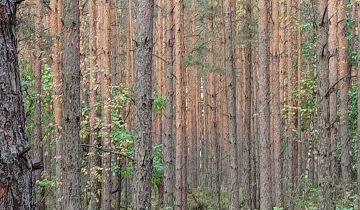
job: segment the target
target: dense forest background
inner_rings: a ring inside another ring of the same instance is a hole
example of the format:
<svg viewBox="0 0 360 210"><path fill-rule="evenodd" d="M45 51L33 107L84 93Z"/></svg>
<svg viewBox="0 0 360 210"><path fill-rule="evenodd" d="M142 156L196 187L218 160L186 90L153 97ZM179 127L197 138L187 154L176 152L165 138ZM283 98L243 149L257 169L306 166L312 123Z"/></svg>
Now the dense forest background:
<svg viewBox="0 0 360 210"><path fill-rule="evenodd" d="M358 0L102 0L0 0L0 141L0 197L1 209L152 209L277 209L360 209L360 152L360 112L359 27L360 9ZM14 156L10 144L24 149ZM24 111L20 102L17 86L21 87ZM24 160L32 160L29 168L22 166ZM20 129L24 121L25 131Z"/></svg>

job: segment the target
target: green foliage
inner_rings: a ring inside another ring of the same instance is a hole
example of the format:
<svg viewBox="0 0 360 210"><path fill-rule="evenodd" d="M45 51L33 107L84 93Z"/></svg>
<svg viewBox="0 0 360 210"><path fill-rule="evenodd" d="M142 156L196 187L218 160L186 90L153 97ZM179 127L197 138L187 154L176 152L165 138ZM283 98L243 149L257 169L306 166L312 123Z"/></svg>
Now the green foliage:
<svg viewBox="0 0 360 210"><path fill-rule="evenodd" d="M54 89L53 80L53 76L51 68L45 64L42 68L42 93L41 97L42 109L41 118L42 116L43 135L44 143L43 141L44 155L48 155L49 149L55 149L55 142L52 138L52 135L55 130L53 110L53 93ZM21 72L21 86L23 94L24 100L24 106L26 114L26 132L31 141L32 137L34 124L35 98L35 81L33 69L29 62L23 59L19 61Z"/></svg>
<svg viewBox="0 0 360 210"><path fill-rule="evenodd" d="M125 105L132 102L131 91L127 87L122 89L113 89L112 94L112 137L113 145L115 148L117 153L121 153L125 156L132 158L134 155L134 135L132 130L127 130L125 124L126 118L128 114L125 110ZM158 186L162 180L163 176L162 146L163 145L155 145L153 148L153 171L152 182L154 187ZM114 164L112 164L112 172L116 174L120 174L126 177L131 177L133 173L133 165L131 161L126 165L122 166L118 165L117 160L113 160ZM166 101L166 97L155 91L153 95L153 111L156 113L162 112L165 108L167 104Z"/></svg>
<svg viewBox="0 0 360 210"><path fill-rule="evenodd" d="M298 181L298 185L295 192L295 199L294 197L296 209L317 209L318 196L319 194L317 186L313 181L307 177L303 176L301 176Z"/></svg>
<svg viewBox="0 0 360 210"><path fill-rule="evenodd" d="M157 113L161 113L165 109L167 105L167 101L166 96L161 95L159 92L155 91L153 95L153 112Z"/></svg>
<svg viewBox="0 0 360 210"><path fill-rule="evenodd" d="M350 144L351 152L350 154L353 161L351 162L354 163L353 167L355 170L356 164L355 166L357 154L358 153L357 144L358 139L357 138L357 119L358 115L357 106L358 94L356 88L357 87L351 86L349 92L349 119L350 139Z"/></svg>
<svg viewBox="0 0 360 210"><path fill-rule="evenodd" d="M153 148L153 168L152 173L153 171L152 178L152 182L153 186L159 186L161 183L163 179L164 174L164 170L163 157L162 152L163 154L163 148L161 144L159 145L155 145Z"/></svg>
<svg viewBox="0 0 360 210"><path fill-rule="evenodd" d="M56 188L56 183L55 179L47 177L48 178L43 178L36 181L36 187L42 189L55 190Z"/></svg>

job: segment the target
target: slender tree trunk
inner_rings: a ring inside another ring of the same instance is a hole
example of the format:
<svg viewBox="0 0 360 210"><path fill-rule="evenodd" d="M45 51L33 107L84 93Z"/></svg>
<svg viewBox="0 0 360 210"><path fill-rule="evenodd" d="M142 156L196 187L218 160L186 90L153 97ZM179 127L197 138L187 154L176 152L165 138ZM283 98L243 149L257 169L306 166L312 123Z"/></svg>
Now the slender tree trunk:
<svg viewBox="0 0 360 210"><path fill-rule="evenodd" d="M60 133L62 118L62 59L60 35L60 31L62 30L62 20L63 0L51 0L50 4L52 9L51 18L51 29L53 38L52 49L52 63L54 90L53 100L54 112L54 118L56 129L54 135L56 142L56 174L57 182L62 183L62 178L60 173L61 169L62 149L62 145L60 139ZM60 206L60 204L62 197L62 192L59 188L56 192L56 206Z"/></svg>
<svg viewBox="0 0 360 210"><path fill-rule="evenodd" d="M97 55L98 50L97 45L97 28L96 15L96 8L97 0L89 0L89 50L90 56L89 60L90 78L89 77L90 83L89 97L90 109L89 117L90 125L90 145L94 146L99 147L98 129L97 103L97 92L99 85L97 81L98 76ZM94 210L100 208L100 192L101 184L98 178L100 174L100 164L101 160L97 150L95 147L89 147L89 155L90 191L90 199L88 207L88 210Z"/></svg>
<svg viewBox="0 0 360 210"><path fill-rule="evenodd" d="M220 210L221 208L221 187L220 172L221 170L220 165L221 161L220 150L220 146L221 138L220 138L218 114L219 112L219 107L217 104L217 96L218 88L217 81L219 77L216 77L216 75L213 75L214 78L213 78L211 86L212 92L212 96L211 94L212 99L211 112L212 112L211 116L212 120L212 126L210 127L213 131L213 139L211 139L213 148L213 158L212 156L213 162L212 160L213 168L213 193L214 205L213 209L216 210Z"/></svg>
<svg viewBox="0 0 360 210"><path fill-rule="evenodd" d="M285 0L279 0L279 40L279 63L278 68L279 66L279 99L280 115L280 120L281 144L283 143L282 141L285 136L284 134L285 128L283 115L284 103L284 80L286 69L286 19L284 18L286 14L286 4ZM287 171L284 167L284 163L281 163L281 172L280 176L282 177L286 177L286 171ZM282 158L283 157L284 149L280 149L280 157ZM284 196L283 183L281 189L282 193L282 197ZM274 154L278 157L279 154Z"/></svg>
<svg viewBox="0 0 360 210"><path fill-rule="evenodd" d="M272 13L273 27L273 40L272 71L272 79L271 81L273 85L272 94L273 105L274 105L272 114L273 124L273 134L272 136L274 144L274 162L273 179L274 187L273 191L274 198L273 196L274 205L278 207L282 207L282 195L283 197L282 188L282 167L281 150L282 144L281 140L282 124L281 113L280 94L280 84L279 77L280 73L279 64L280 55L279 48L280 39L279 34L279 0L273 0L273 9Z"/></svg>
<svg viewBox="0 0 360 210"><path fill-rule="evenodd" d="M338 47L339 75L339 79L341 80L339 83L339 95L340 95L339 99L340 104L339 135L340 138L342 151L341 156L341 163L342 181L345 187L351 184L351 170L350 153L350 149L349 114L348 112L349 108L349 96L348 94L349 90L350 80L347 51L347 44L345 27L346 23L346 13L344 3L342 0L338 0L337 10L338 18L338 25L337 23L338 31Z"/></svg>
<svg viewBox="0 0 360 210"><path fill-rule="evenodd" d="M224 5L225 23L225 28L226 58L226 68L228 79L228 103L229 131L230 153L230 209L234 210L239 209L239 191L237 171L237 153L237 137L236 114L236 74L234 62L232 34L233 33L232 26L232 21L234 9L231 4L229 0L227 0Z"/></svg>
<svg viewBox="0 0 360 210"><path fill-rule="evenodd" d="M187 188L186 184L187 180L186 173L187 167L185 154L186 150L186 138L185 133L186 129L185 124L186 120L185 103L185 70L183 62L184 55L185 51L184 42L184 0L175 0L175 10L174 14L175 28L175 57L174 74L176 79L175 88L176 93L175 98L175 103L177 108L175 113L176 135L176 197L176 208L182 210L187 208Z"/></svg>
<svg viewBox="0 0 360 210"><path fill-rule="evenodd" d="M41 48L42 40L42 29L43 31L42 20L43 14L42 12L43 8L43 4L41 0L35 1L35 17L36 27L35 31L36 37L36 41L34 55L35 64L34 66L35 88L35 99L34 122L34 136L32 144L34 148L33 153L33 163L39 163L43 165L43 148L42 119L41 115L42 113L42 104L41 100L42 92L42 77L41 73L42 69L42 46ZM36 171L33 180L33 186L35 189L34 197L36 201L36 208L39 210L45 210L45 194L44 189L41 189L40 192L36 192L36 181L41 179L41 175L43 171L42 169Z"/></svg>
<svg viewBox="0 0 360 210"><path fill-rule="evenodd" d="M134 79L133 81L134 67L134 58L133 41L134 37L133 32L133 21L132 12L133 14L132 8L133 0L128 0L128 17L127 38L127 43L126 64L126 74L124 83L125 83L128 88L129 88L133 85ZM126 110L127 116L126 120L127 130L131 130L133 126L133 108L131 103L127 103L126 106Z"/></svg>
<svg viewBox="0 0 360 210"><path fill-rule="evenodd" d="M61 36L63 45L62 51L63 75L63 96L64 100L62 106L61 139L61 155L62 153L60 176L62 179L58 183L57 188L62 191L60 199L56 209L82 209L81 194L81 185L80 181L81 173L80 132L80 119L81 115L80 106L80 45L79 41L80 35L80 20L78 4L78 0L64 0L63 9L63 23L64 25Z"/></svg>
<svg viewBox="0 0 360 210"><path fill-rule="evenodd" d="M328 47L330 55L329 62L329 83L330 87L335 85L337 83L338 77L337 42L337 26L338 22L337 17L337 1L330 1L328 7L329 21L329 26ZM332 157L331 164L331 170L333 174L337 174L336 166L336 160L337 134L337 87L331 91L329 98L330 120L331 128L330 126L331 144Z"/></svg>
<svg viewBox="0 0 360 210"><path fill-rule="evenodd" d="M135 150L134 163L134 175L133 179L134 187L134 192L133 209L138 210L147 209L151 209L151 182L152 160L152 141L151 137L152 125L152 66L153 40L153 30L154 8L154 0L139 0L136 30L135 43L135 91L134 126L135 124L134 143Z"/></svg>
<svg viewBox="0 0 360 210"><path fill-rule="evenodd" d="M191 183L193 187L197 187L197 170L198 166L197 162L198 154L197 148L198 130L197 117L198 119L198 110L197 106L198 100L197 96L199 91L198 87L198 83L197 70L194 66L188 69L189 79L189 105L190 113L188 121L190 122L189 127L189 137L190 135L189 143L191 140L191 146L189 156L190 157L189 162L190 173L189 175ZM196 42L196 36L195 38L196 28L196 16L195 18L196 10L196 0L191 0L191 9L192 13L191 22L191 36L190 42L191 46L195 46Z"/></svg>
<svg viewBox="0 0 360 210"><path fill-rule="evenodd" d="M111 65L110 42L111 33L110 16L111 9L110 6L110 1L102 0L101 3L101 10L98 17L102 19L103 30L102 31L102 44L100 45L102 54L101 66L102 78L102 97L103 103L102 112L103 118L102 141L102 148L107 152L103 152L102 157L102 193L101 208L104 210L111 210L111 193L112 189L111 180L111 155L109 151L111 148Z"/></svg>
<svg viewBox="0 0 360 210"><path fill-rule="evenodd" d="M214 181L215 181L215 174L214 163L215 159L214 154L214 139L215 131L213 127L214 116L214 112L218 111L214 108L214 100L216 100L215 89L213 86L214 84L214 72L211 71L207 73L206 89L207 95L207 116L206 123L208 130L207 135L208 139L207 146L209 148L207 153L208 161L207 170L209 176L208 181L209 186L213 186L212 189L212 198L214 199L213 206L215 209L218 202L216 201L215 197L216 192L215 191L216 189ZM209 47L209 51L207 55L207 61L210 67L214 67L214 40L212 36L209 36L208 39ZM208 28L210 34L214 30L214 15L212 11L213 7L213 0L209 0L208 2L210 9L208 17Z"/></svg>
<svg viewBox="0 0 360 210"><path fill-rule="evenodd" d="M173 134L174 114L174 86L173 82L174 62L174 4L173 0L168 0L167 5L167 32L166 36L167 58L167 67L166 71L167 81L167 103L166 112L165 133L163 145L164 155L164 208L174 208L175 194L174 196L175 188L175 139Z"/></svg>
<svg viewBox="0 0 360 210"><path fill-rule="evenodd" d="M331 160L331 142L329 128L330 124L330 120L329 97L327 93L329 88L329 60L328 41L329 25L328 18L329 18L327 9L328 5L328 0L320 0L318 5L317 24L318 29L317 34L318 39L317 42L317 52L318 60L317 73L318 77L317 86L319 91L318 94L318 99L319 125L319 188L319 201L318 206L319 210L327 210L334 209L334 205L331 194L332 179L330 162Z"/></svg>
<svg viewBox="0 0 360 210"><path fill-rule="evenodd" d="M15 1L12 0L8 1L0 1L0 75L0 86L2 87L0 91L0 140L1 144L0 149L1 156L0 161L1 172L0 177L0 209L11 209L28 210L32 209L31 196L32 191L31 187L31 161L27 152L28 140L25 134L25 116L21 90L17 51L17 43L15 31L16 23L16 8Z"/></svg>
<svg viewBox="0 0 360 210"><path fill-rule="evenodd" d="M120 76L120 62L119 55L120 41L119 32L118 9L118 0L111 0L110 3L110 11L109 15L110 27L110 53L111 59L110 63L111 73L111 85L114 87L119 87L121 79Z"/></svg>
<svg viewBox="0 0 360 210"><path fill-rule="evenodd" d="M134 57L133 42L133 26L132 7L132 1L134 0L128 0L128 20L127 47L127 67L126 84L130 84L133 82L134 60L133 55ZM129 123L131 120L131 118L129 118Z"/></svg>
<svg viewBox="0 0 360 210"><path fill-rule="evenodd" d="M271 175L270 160L271 162L270 153L269 130L269 62L269 46L268 39L269 41L268 23L269 5L266 0L259 0L258 4L260 17L259 22L259 67L258 71L259 91L258 106L259 104L259 128L260 160L260 209L268 210L272 209L271 188Z"/></svg>

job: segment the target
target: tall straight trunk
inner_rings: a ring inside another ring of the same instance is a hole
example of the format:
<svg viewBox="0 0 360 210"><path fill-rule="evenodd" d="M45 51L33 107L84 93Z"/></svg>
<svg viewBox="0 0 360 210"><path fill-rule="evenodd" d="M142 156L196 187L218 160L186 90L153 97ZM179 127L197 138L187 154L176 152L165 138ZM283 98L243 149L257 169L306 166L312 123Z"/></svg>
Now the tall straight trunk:
<svg viewBox="0 0 360 210"><path fill-rule="evenodd" d="M351 173L350 150L350 142L349 119L349 112L348 114L349 106L349 90L350 80L347 51L346 28L346 14L344 2L342 0L338 0L337 10L338 18L338 25L337 23L338 31L338 47L339 75L339 79L341 80L339 83L339 98L340 106L339 135L341 143L341 150L342 148L341 157L341 163L342 181L345 186L351 185Z"/></svg>
<svg viewBox="0 0 360 210"><path fill-rule="evenodd" d="M213 75L212 84L208 84L211 86L212 93L211 98L212 103L211 104L211 111L212 113L210 115L212 120L211 121L211 127L210 127L213 131L213 135L211 140L212 142L212 148L213 152L212 161L213 170L212 179L213 197L214 201L213 205L213 209L218 210L222 209L221 208L221 184L220 175L219 171L221 171L220 164L221 164L220 147L221 138L220 137L219 127L219 122L218 118L219 114L219 108L217 101L217 97L218 87L217 82L219 79L219 75L215 75L212 73Z"/></svg>
<svg viewBox="0 0 360 210"><path fill-rule="evenodd" d="M203 78L203 98L202 103L204 111L203 118L202 116L203 133L203 137L201 145L202 150L201 151L202 156L201 169L202 178L200 179L202 180L201 184L204 186L209 186L210 183L209 178L209 170L210 172L209 165L210 167L209 158L209 151L210 145L209 136L209 127L208 123L209 117L209 109L210 109L208 105L209 101L208 90L207 91L208 84L207 79ZM209 47L211 50L211 46L212 42L208 42L210 43L210 47Z"/></svg>
<svg viewBox="0 0 360 210"><path fill-rule="evenodd" d="M318 97L317 101L319 117L319 170L319 201L318 206L319 210L325 210L334 209L334 202L331 196L332 187L331 162L331 141L329 129L330 123L330 119L329 98L328 94L329 84L329 62L328 39L329 30L328 11L327 9L328 5L328 0L320 0L318 5L317 28L318 26L317 35L318 38L317 43L317 55L318 59L317 72L318 78L317 83L318 93Z"/></svg>
<svg viewBox="0 0 360 210"><path fill-rule="evenodd" d="M337 83L338 77L337 42L337 26L338 22L337 17L337 1L330 1L328 7L329 21L329 26L328 47L330 55L329 62L329 83L330 87L334 86ZM335 165L336 161L336 157L337 137L337 97L337 87L331 91L329 96L330 122L332 126L330 128L331 147L332 155L331 153L332 158L331 163L331 170L333 174L337 174Z"/></svg>
<svg viewBox="0 0 360 210"><path fill-rule="evenodd" d="M176 194L176 208L182 210L187 208L187 188L186 184L187 180L186 173L187 167L185 154L186 152L186 138L185 133L186 129L185 124L186 120L185 103L185 70L183 62L184 55L185 51L184 38L184 0L175 0L175 10L174 14L175 28L175 53L174 74L176 78L175 89L176 93L175 98L176 110L175 114L176 134Z"/></svg>
<svg viewBox="0 0 360 210"><path fill-rule="evenodd" d="M128 21L127 40L127 62L127 67L126 84L131 84L133 81L133 76L134 60L133 55L134 57L133 42L133 25L132 8L133 0L128 0Z"/></svg>
<svg viewBox="0 0 360 210"><path fill-rule="evenodd" d="M60 201L57 206L57 209L82 209L81 194L81 170L80 135L80 119L81 115L80 104L80 45L79 41L80 35L80 20L78 4L78 0L63 0L63 24L64 24L61 36L63 45L62 50L63 78L63 91L62 118L60 134L61 134L61 155L62 153L60 175L62 178L58 183L57 188L62 191Z"/></svg>
<svg viewBox="0 0 360 210"><path fill-rule="evenodd" d="M53 43L52 44L52 67L53 73L54 93L53 98L54 114L54 118L56 129L54 135L56 142L56 174L57 182L61 183L62 179L61 175L62 143L60 139L60 133L62 118L62 70L62 55L61 51L62 45L60 38L60 32L62 29L62 22L63 0L51 0L50 4L52 9L51 18L51 27ZM59 188L56 192L56 205L60 206L62 196L62 192Z"/></svg>
<svg viewBox="0 0 360 210"><path fill-rule="evenodd" d="M280 103L281 111L284 107L284 77L286 70L286 44L287 40L286 33L286 19L284 18L286 14L286 0L279 0L279 28L280 26L279 33L279 37L280 41L279 42L279 54L280 52L279 59L279 83L280 99ZM283 123L283 118L282 121Z"/></svg>
<svg viewBox="0 0 360 210"><path fill-rule="evenodd" d="M97 103L97 95L98 85L97 79L98 75L97 56L98 49L97 40L98 33L97 28L96 14L96 8L97 0L89 0L89 64L90 74L89 78L90 82L89 95L90 111L89 115L90 131L90 145L93 145L89 149L89 158L90 188L90 198L88 208L88 210L94 210L100 208L100 192L101 184L98 178L100 173L99 169L101 160L97 150L94 146L99 147L98 128Z"/></svg>
<svg viewBox="0 0 360 210"><path fill-rule="evenodd" d="M273 148L274 152L273 154L274 158L273 179L273 193L273 197L274 205L278 207L282 207L282 172L282 167L281 150L282 144L281 140L282 124L281 113L280 94L280 84L279 77L280 73L279 64L280 55L279 48L280 39L279 34L279 0L273 0L272 10L273 30L273 39L272 72L271 71L272 78L271 82L273 87L272 91L273 109L272 107L273 130L273 134L272 136L274 145Z"/></svg>
<svg viewBox="0 0 360 210"><path fill-rule="evenodd" d="M134 164L134 177L133 175L134 190L133 209L138 210L147 209L151 209L151 182L152 160L152 141L151 137L152 125L152 66L153 40L153 29L154 7L154 0L140 0L139 4L137 16L136 34L135 38L136 42L135 49L135 87L134 96L135 100L134 115L134 145L135 149Z"/></svg>
<svg viewBox="0 0 360 210"><path fill-rule="evenodd" d="M118 12L118 0L113 0L111 1L110 2L110 14L109 12L110 18L110 47L111 45L110 51L110 55L111 59L110 63L111 73L111 85L117 87L120 85L121 78L120 77L120 61L119 57L120 39L119 35L120 33L119 29Z"/></svg>
<svg viewBox="0 0 360 210"><path fill-rule="evenodd" d="M43 30L42 22L43 12L43 4L41 0L37 0L35 3L35 17L36 27L35 31L36 37L36 41L34 55L35 64L34 65L35 89L35 98L34 121L34 136L32 144L34 148L33 153L33 163L40 163L43 165L43 146L42 121L42 116L41 118L42 110L41 96L42 94L42 77L41 73L42 65L42 48L41 46L42 34L41 30ZM44 200L45 192L41 188L40 192L35 192L34 197L36 201L36 208L40 210L45 210L45 198ZM33 180L33 185L36 190L36 181L41 179L41 174L43 170L36 170Z"/></svg>
<svg viewBox="0 0 360 210"><path fill-rule="evenodd" d="M265 210L272 209L271 188L271 169L270 165L271 160L270 155L269 128L269 103L268 105L269 97L269 39L268 24L269 18L267 14L269 14L269 3L265 0L259 0L258 4L260 17L259 22L259 67L258 71L259 91L258 103L259 107L259 129L260 161L259 170L260 168L260 208Z"/></svg>
<svg viewBox="0 0 360 210"><path fill-rule="evenodd" d="M210 186L214 186L214 174L216 173L213 168L214 166L214 150L213 152L214 144L214 133L213 125L215 108L214 105L214 100L216 99L215 90L213 86L214 82L214 72L208 72L207 76L206 85L207 100L207 104L206 104L208 109L207 114L206 124L208 129L207 136L208 134L208 139L207 146L209 149L207 154L208 158L208 162L209 184ZM214 41L212 36L209 36L208 39L209 47L209 51L207 55L207 61L210 66L214 66L214 52L213 54L214 46ZM213 13L210 12L208 16L209 20L208 21L208 28L209 32L214 31L214 18ZM213 6L213 1L209 0L208 4L211 9ZM213 190L213 196L215 194ZM215 190L215 187L212 188ZM216 203L216 201L213 202Z"/></svg>
<svg viewBox="0 0 360 210"><path fill-rule="evenodd" d="M0 209L11 209L28 210L32 209L31 202L31 173L32 168L30 159L28 153L28 140L25 134L25 116L21 90L17 51L17 43L15 31L16 23L16 2L12 0L8 1L0 1L0 54L0 86L2 87L0 91L0 150L1 154L0 163L1 170L0 179Z"/></svg>
<svg viewBox="0 0 360 210"><path fill-rule="evenodd" d="M238 139L237 137L236 114L236 74L234 62L233 47L233 40L232 33L233 35L232 22L234 9L232 5L229 0L225 2L224 6L225 24L225 33L226 53L226 70L228 78L228 109L229 131L230 153L230 209L234 210L239 208L239 191L237 169L237 153L238 155L237 148Z"/></svg>
<svg viewBox="0 0 360 210"><path fill-rule="evenodd" d="M284 104L284 81L286 69L286 19L284 18L286 14L286 0L279 0L279 54L279 66L278 64L279 70L279 102L280 110L281 118L280 116L281 123L280 121L281 140L281 144L283 143L285 127L284 125L285 125L283 116ZM280 176L283 177L287 176L286 175L286 171L288 171L284 169L284 163L282 163L281 168L281 172ZM280 152L280 157L282 157L283 151L285 149L281 149ZM283 190L283 185L281 188L282 192ZM284 194L282 194L283 198Z"/></svg>
<svg viewBox="0 0 360 210"><path fill-rule="evenodd" d="M253 125L252 116L252 107L253 93L252 89L253 63L252 51L253 47L252 45L253 33L252 29L253 25L253 17L252 0L248 0L244 2L245 16L244 16L246 24L244 24L244 38L247 42L243 50L244 57L243 62L243 85L242 89L244 102L242 102L244 106L243 111L244 115L243 124L244 122L244 127L242 136L244 137L243 142L242 148L240 150L243 154L242 158L243 162L242 173L241 172L243 185L242 188L243 190L242 195L244 198L244 209L251 209L251 203L253 199L251 191L251 180L253 167L252 169L251 164L251 156L254 155L251 150L253 142L252 139L252 132L251 128Z"/></svg>
<svg viewBox="0 0 360 210"><path fill-rule="evenodd" d="M216 84L219 80L220 76L211 71L207 73L207 78L206 91L208 94L207 102L208 112L207 124L208 130L208 145L209 149L207 154L209 162L208 167L210 177L209 178L209 183L212 189L212 197L213 201L212 208L217 210L220 209L220 184L218 169L219 171L218 164L220 161L219 154L217 154L218 150L218 144L220 140L220 136L218 124L217 113L221 111L221 107L217 105L217 98L218 85ZM212 36L209 36L208 40L209 46L209 52L207 56L207 61L210 66L214 66L214 41ZM209 15L208 25L208 29L210 33L214 30L214 14L211 12ZM210 9L214 7L213 0L209 0Z"/></svg>
<svg viewBox="0 0 360 210"><path fill-rule="evenodd" d="M111 15L110 1L102 0L101 3L101 10L98 17L102 19L102 35L101 54L102 52L101 67L100 67L102 74L101 73L102 83L102 100L103 104L102 111L103 124L102 133L102 149L104 149L102 156L102 178L103 180L102 185L101 208L105 210L111 210L111 193L112 189L111 182L111 156L110 152L111 146L111 74L111 65L110 42L111 32L110 13Z"/></svg>
<svg viewBox="0 0 360 210"><path fill-rule="evenodd" d="M175 194L174 196L175 188L175 139L173 134L174 114L174 86L173 82L174 64L174 4L173 0L168 0L167 5L167 24L166 28L167 32L166 36L167 60L167 67L166 71L167 83L167 105L165 113L166 117L165 128L165 132L163 144L164 160L164 208L174 208Z"/></svg>
<svg viewBox="0 0 360 210"><path fill-rule="evenodd" d="M253 48L252 56L253 58L253 78L252 82L253 86L253 99L252 103L253 109L253 124L252 139L253 137L252 152L252 174L253 172L251 186L253 186L251 191L252 197L252 209L260 209L260 174L259 163L260 159L259 152L259 142L260 144L259 137L259 82L258 80L259 76L258 59L257 52L258 48Z"/></svg>
<svg viewBox="0 0 360 210"><path fill-rule="evenodd" d="M197 170L198 166L197 162L198 154L197 148L198 130L197 117L198 119L198 109L197 105L198 101L198 82L197 71L194 66L188 69L189 79L189 110L190 108L189 123L189 142L191 146L189 156L189 180L193 187L197 187ZM190 42L191 46L195 46L196 42L196 36L195 38L196 28L196 16L195 18L196 10L196 0L191 0L191 9L192 13L191 22L191 32L192 38L191 36Z"/></svg>
<svg viewBox="0 0 360 210"><path fill-rule="evenodd" d="M130 88L133 84L134 80L133 78L134 70L134 58L133 41L134 37L133 30L133 13L132 8L133 0L128 0L128 15L127 26L128 24L127 31L127 43L126 64L126 72L124 84L126 84L126 87ZM127 116L126 120L127 130L131 130L133 126L133 107L131 103L127 103L126 106L126 110Z"/></svg>

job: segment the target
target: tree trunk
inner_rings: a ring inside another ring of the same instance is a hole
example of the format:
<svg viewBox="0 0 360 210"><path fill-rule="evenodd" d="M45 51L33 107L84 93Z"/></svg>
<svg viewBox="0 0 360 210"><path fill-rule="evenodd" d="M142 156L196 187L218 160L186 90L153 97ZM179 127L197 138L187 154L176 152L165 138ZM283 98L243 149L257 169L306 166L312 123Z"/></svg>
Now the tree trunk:
<svg viewBox="0 0 360 210"><path fill-rule="evenodd" d="M151 182L152 160L152 141L151 137L152 125L152 63L153 41L153 29L154 7L154 0L139 0L135 42L135 86L134 97L135 101L134 114L134 124L135 128L134 139L135 154L134 159L134 174L133 178L134 188L134 192L133 209L138 210L147 209L151 209Z"/></svg>
<svg viewBox="0 0 360 210"><path fill-rule="evenodd" d="M273 134L272 136L274 144L274 158L273 181L273 191L274 198L273 196L274 205L277 207L283 207L282 200L282 165L281 153L282 145L282 119L281 114L280 93L280 84L279 77L280 73L279 64L280 55L279 48L280 39L279 34L279 0L273 0L272 21L273 19L273 39L272 72L271 71L272 79L271 81L272 85L272 94L273 106L272 110L273 128Z"/></svg>
<svg viewBox="0 0 360 210"><path fill-rule="evenodd" d="M338 77L337 42L337 23L338 25L337 18L337 1L330 1L328 7L329 21L329 26L328 47L330 55L329 62L329 83L330 87L334 86L337 83ZM337 89L339 88L334 88L331 92L329 96L330 122L332 126L330 128L331 147L331 151L333 151L331 155L332 156L331 163L331 170L333 174L337 174L335 164L336 160L337 134Z"/></svg>
<svg viewBox="0 0 360 210"><path fill-rule="evenodd" d="M338 22L337 26L338 32L338 46L339 76L340 81L339 84L339 90L340 94L339 101L340 112L339 127L339 136L340 138L342 151L341 156L341 167L342 181L344 185L345 189L351 184L351 173L350 150L349 113L348 114L349 106L349 90L350 80L347 51L346 28L346 15L345 6L342 0L338 0L337 10L338 18Z"/></svg>
<svg viewBox="0 0 360 210"><path fill-rule="evenodd" d="M111 72L111 85L114 87L119 87L121 79L120 74L120 61L119 57L120 39L119 35L120 33L119 29L118 12L118 0L111 0L110 3L110 11L109 15L110 27L110 44L111 48L109 49L111 58L110 64Z"/></svg>
<svg viewBox="0 0 360 210"><path fill-rule="evenodd" d="M268 39L269 41L268 23L269 19L268 15L269 3L265 0L259 0L258 4L260 17L259 22L259 67L258 71L259 91L258 103L259 107L259 129L260 159L260 163L259 167L260 171L260 209L268 210L272 209L271 188L271 166L269 134L269 66L269 46Z"/></svg>
<svg viewBox="0 0 360 210"><path fill-rule="evenodd" d="M16 8L15 1L11 0L9 1L0 1L0 63L0 97L0 151L1 155L0 162L1 171L0 178L0 209L10 209L29 210L32 208L31 203L31 163L28 153L27 155L28 140L25 134L25 116L22 98L17 51L17 43L15 31L16 23Z"/></svg>
<svg viewBox="0 0 360 210"><path fill-rule="evenodd" d="M234 62L232 34L233 33L232 26L232 21L234 9L229 1L225 1L224 9L225 21L225 26L226 60L226 70L228 78L228 103L229 131L230 153L230 209L234 210L239 209L239 191L237 169L237 144L238 140L237 136L236 113L236 74Z"/></svg>
<svg viewBox="0 0 360 210"><path fill-rule="evenodd" d="M90 131L90 145L94 146L99 147L98 129L97 102L97 91L99 85L97 81L98 76L97 55L98 50L97 46L97 26L98 24L96 14L96 8L97 0L89 0L89 50L90 56L89 60L90 74L90 86L89 95L90 111L89 115ZM100 164L101 160L97 150L95 147L89 147L89 159L90 189L90 199L88 207L88 210L94 210L100 208L100 192L101 184L98 178L100 173Z"/></svg>
<svg viewBox="0 0 360 210"><path fill-rule="evenodd" d="M57 182L61 182L62 178L60 173L61 169L62 147L60 139L60 133L62 118L62 60L61 49L60 32L62 29L62 20L63 0L51 0L50 4L52 9L51 18L51 22L52 42L52 67L53 73L54 93L53 98L54 114L54 118L56 129L54 135L56 142L56 176ZM56 192L56 205L60 206L61 199L62 195L62 191L58 188Z"/></svg>
<svg viewBox="0 0 360 210"><path fill-rule="evenodd" d="M175 60L174 71L176 80L175 87L176 94L175 97L176 110L175 114L176 134L176 194L176 209L183 210L187 208L187 188L186 184L187 180L186 173L187 167L185 154L186 150L186 141L185 130L186 132L185 124L186 120L185 103L185 70L183 62L184 55L185 51L184 42L184 0L175 0L175 10L174 14L175 28Z"/></svg>
<svg viewBox="0 0 360 210"><path fill-rule="evenodd" d="M61 192L57 209L82 209L81 196L81 187L80 183L81 171L80 132L80 119L81 115L80 104L80 47L79 43L80 33L80 24L78 2L77 0L64 0L63 9L63 22L64 26L62 32L61 40L63 44L62 52L63 76L63 98L64 100L62 106L62 126L60 131L61 135L61 149L60 154L64 155L60 160L60 175L61 179L57 187Z"/></svg>
<svg viewBox="0 0 360 210"><path fill-rule="evenodd" d="M174 115L174 86L173 82L174 62L174 4L173 0L168 0L167 5L167 32L166 36L167 52L167 91L167 103L166 112L165 133L163 145L164 159L164 208L173 208L175 199L174 195L175 189L175 140L173 133Z"/></svg>
<svg viewBox="0 0 360 210"><path fill-rule="evenodd" d="M103 103L102 112L103 121L102 136L102 148L107 152L103 152L102 157L102 193L101 208L104 210L111 210L111 193L112 189L111 180L111 156L110 152L111 146L111 63L110 44L111 31L110 14L111 10L110 5L110 1L102 0L101 3L101 9L99 13L98 20L102 18L102 32L101 36L102 40L100 47L101 47L101 64L100 69L102 73L101 75L102 79L102 99Z"/></svg>
<svg viewBox="0 0 360 210"><path fill-rule="evenodd" d="M329 128L330 124L330 120L329 97L327 93L329 88L329 61L328 40L329 26L327 5L328 7L328 0L320 0L318 5L317 24L318 29L317 34L318 39L317 42L317 54L318 58L317 75L318 79L317 83L318 93L318 104L319 122L318 121L319 129L319 197L318 210L329 210L334 209L334 204L331 195L332 189L332 179L330 162L331 160L331 142Z"/></svg>
<svg viewBox="0 0 360 210"><path fill-rule="evenodd" d="M193 187L197 187L197 170L198 166L197 162L198 156L197 146L198 132L198 126L197 122L198 114L198 109L197 105L198 101L198 91L199 93L198 84L197 70L194 66L188 69L189 79L189 110L190 108L189 117L189 137L190 135L189 144L191 141L191 146L189 156L189 173L190 171L189 178L190 182ZM191 21L191 36L190 42L191 46L195 46L196 42L196 36L195 38L196 30L196 16L195 18L196 10L196 0L191 0L191 10L192 14Z"/></svg>

